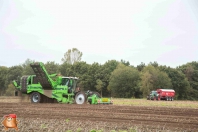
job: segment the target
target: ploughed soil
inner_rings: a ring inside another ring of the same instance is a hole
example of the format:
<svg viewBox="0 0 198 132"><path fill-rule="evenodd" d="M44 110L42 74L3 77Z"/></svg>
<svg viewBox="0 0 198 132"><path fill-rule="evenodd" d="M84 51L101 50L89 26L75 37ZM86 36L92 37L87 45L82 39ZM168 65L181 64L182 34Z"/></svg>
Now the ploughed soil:
<svg viewBox="0 0 198 132"><path fill-rule="evenodd" d="M130 106L108 105L93 105L87 104L83 105L71 104L60 104L56 103L52 104L48 103L34 104L26 102L12 103L6 103L0 102L0 121L3 121L3 116L14 113L17 115L17 120L20 120L18 125L19 131L62 131L66 132L67 130L76 131L81 131L81 132L93 130L102 130L103 132L115 130L113 131L119 131L123 130L136 132L137 131L164 131L187 131L198 132L198 109L190 108L178 108L160 107ZM0 131L3 131L3 126L1 123L1 127ZM13 128L8 131L15 131Z"/></svg>

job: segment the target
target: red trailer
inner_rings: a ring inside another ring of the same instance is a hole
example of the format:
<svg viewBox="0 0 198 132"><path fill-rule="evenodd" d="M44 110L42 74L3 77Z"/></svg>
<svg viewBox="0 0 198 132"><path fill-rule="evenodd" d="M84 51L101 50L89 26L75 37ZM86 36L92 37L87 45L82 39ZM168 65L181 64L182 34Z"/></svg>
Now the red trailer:
<svg viewBox="0 0 198 132"><path fill-rule="evenodd" d="M173 101L174 100L175 92L173 89L157 89L158 96L158 100L162 100Z"/></svg>

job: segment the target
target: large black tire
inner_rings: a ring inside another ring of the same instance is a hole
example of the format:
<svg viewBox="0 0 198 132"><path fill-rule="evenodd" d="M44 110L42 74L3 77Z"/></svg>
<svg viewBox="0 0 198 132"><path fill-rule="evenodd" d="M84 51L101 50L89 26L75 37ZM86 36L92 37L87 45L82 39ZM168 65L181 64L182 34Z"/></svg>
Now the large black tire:
<svg viewBox="0 0 198 132"><path fill-rule="evenodd" d="M22 76L21 85L21 92L25 94L27 93L27 89L28 85L27 83L28 79L29 76L27 74L26 76Z"/></svg>
<svg viewBox="0 0 198 132"><path fill-rule="evenodd" d="M84 92L78 92L75 97L75 103L78 104L85 104L87 100L87 97Z"/></svg>
<svg viewBox="0 0 198 132"><path fill-rule="evenodd" d="M37 92L33 92L31 95L31 102L34 103L41 103L42 102L42 98L41 94Z"/></svg>

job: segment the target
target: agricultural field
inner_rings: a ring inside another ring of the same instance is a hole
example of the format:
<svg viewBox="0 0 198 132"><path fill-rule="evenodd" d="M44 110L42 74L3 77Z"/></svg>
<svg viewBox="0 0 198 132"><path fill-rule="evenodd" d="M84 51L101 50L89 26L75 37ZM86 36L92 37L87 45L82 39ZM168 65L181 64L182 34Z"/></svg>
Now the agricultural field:
<svg viewBox="0 0 198 132"><path fill-rule="evenodd" d="M18 127L21 132L84 132L198 132L198 101L152 101L144 99L113 99L115 104L111 105L91 105L87 104L83 105L69 104L60 104L56 103L52 104L48 103L36 104L32 104L25 98L22 99L17 97L0 97L0 111L1 121L3 120L3 116L14 113L17 115L17 119L19 123ZM16 131L13 129L9 129L9 132ZM4 131L2 124L0 131Z"/></svg>

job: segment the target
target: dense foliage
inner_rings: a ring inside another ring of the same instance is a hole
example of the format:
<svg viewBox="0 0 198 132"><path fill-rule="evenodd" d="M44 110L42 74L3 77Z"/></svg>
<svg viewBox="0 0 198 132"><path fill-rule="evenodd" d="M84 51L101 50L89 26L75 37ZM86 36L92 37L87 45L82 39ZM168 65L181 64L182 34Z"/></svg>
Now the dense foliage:
<svg viewBox="0 0 198 132"><path fill-rule="evenodd" d="M61 64L58 64L53 61L45 62L45 66L50 75L51 74L56 73L61 74L64 76L75 76L80 78L78 85L80 86L82 90L90 90L97 91L104 96L108 96L124 98L139 98L146 97L149 92L158 88L165 88L174 89L176 92L176 98L183 100L198 100L198 62L194 61L177 67L178 68L172 68L168 66L164 66L160 65L156 62L151 63L146 66L143 62L139 65L135 66L130 65L128 61L121 60L121 61L112 60L108 60L105 64L100 64L96 62L92 64L88 64L82 61L76 61L72 64L66 61ZM0 95L14 95L14 89L12 85L12 81L19 79L23 75L27 75L34 74L33 70L31 69L30 64L33 60L28 59L24 62L25 63L10 67L0 66Z"/></svg>

